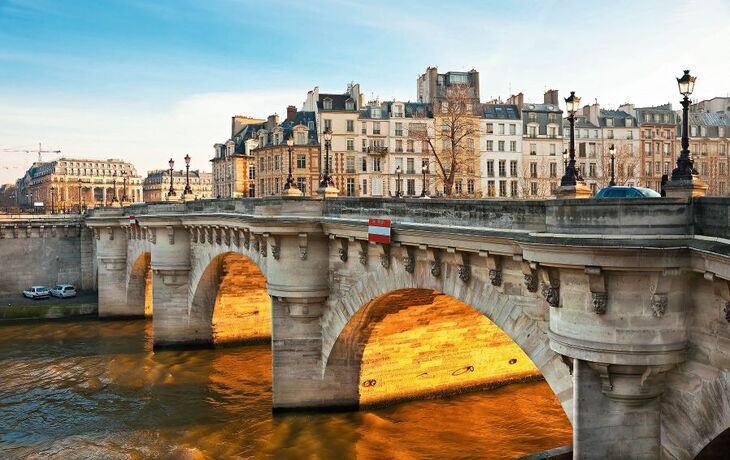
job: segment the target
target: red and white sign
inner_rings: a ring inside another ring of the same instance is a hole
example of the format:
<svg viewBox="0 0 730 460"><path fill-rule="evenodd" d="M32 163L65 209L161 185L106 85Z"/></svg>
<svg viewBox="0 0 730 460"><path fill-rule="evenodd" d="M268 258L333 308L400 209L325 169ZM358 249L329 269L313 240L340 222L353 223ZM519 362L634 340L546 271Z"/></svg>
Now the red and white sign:
<svg viewBox="0 0 730 460"><path fill-rule="evenodd" d="M129 223L130 227L134 229L136 227L137 223L136 217L130 215L129 218Z"/></svg>
<svg viewBox="0 0 730 460"><path fill-rule="evenodd" d="M389 244L391 241L391 221L388 219L374 219L372 218L368 220L368 241L373 242Z"/></svg>

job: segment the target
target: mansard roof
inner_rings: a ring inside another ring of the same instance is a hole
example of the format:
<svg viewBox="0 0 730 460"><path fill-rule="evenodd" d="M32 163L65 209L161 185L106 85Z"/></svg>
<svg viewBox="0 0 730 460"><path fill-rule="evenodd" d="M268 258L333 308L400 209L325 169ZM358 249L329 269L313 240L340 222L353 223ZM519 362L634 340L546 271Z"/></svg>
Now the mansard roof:
<svg viewBox="0 0 730 460"><path fill-rule="evenodd" d="M514 104L484 104L483 107L482 117L486 119L494 119L517 120L521 119L519 108Z"/></svg>
<svg viewBox="0 0 730 460"><path fill-rule="evenodd" d="M324 94L320 93L317 103L318 110L323 111L340 111L357 112L356 103L349 93L343 94ZM331 100L332 104L332 109L324 109L324 101L327 99ZM353 110L347 110L346 108L346 101L353 101Z"/></svg>

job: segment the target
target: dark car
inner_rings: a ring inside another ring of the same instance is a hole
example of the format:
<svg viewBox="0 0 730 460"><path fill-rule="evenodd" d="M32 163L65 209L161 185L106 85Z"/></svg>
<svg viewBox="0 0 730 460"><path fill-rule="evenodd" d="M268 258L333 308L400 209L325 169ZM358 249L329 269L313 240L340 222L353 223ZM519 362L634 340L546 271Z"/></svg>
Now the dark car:
<svg viewBox="0 0 730 460"><path fill-rule="evenodd" d="M601 189L595 196L595 198L600 199L632 198L657 198L662 196L655 191L651 189L641 187L629 186L612 186Z"/></svg>

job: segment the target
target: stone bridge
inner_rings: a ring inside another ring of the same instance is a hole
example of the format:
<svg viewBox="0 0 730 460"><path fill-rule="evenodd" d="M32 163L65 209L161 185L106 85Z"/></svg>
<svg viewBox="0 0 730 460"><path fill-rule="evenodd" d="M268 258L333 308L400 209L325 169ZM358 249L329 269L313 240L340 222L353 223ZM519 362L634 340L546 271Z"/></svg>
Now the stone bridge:
<svg viewBox="0 0 730 460"><path fill-rule="evenodd" d="M207 346L224 343L271 340L273 367L273 408L277 410L351 408L486 385L505 379L520 380L542 374L572 422L574 458L701 458L730 445L730 200L713 198L630 200L472 201L273 198L146 205L117 209L97 209L83 221L93 250L93 261L101 316L153 316L154 347ZM369 243L367 218L392 218L391 244Z"/></svg>

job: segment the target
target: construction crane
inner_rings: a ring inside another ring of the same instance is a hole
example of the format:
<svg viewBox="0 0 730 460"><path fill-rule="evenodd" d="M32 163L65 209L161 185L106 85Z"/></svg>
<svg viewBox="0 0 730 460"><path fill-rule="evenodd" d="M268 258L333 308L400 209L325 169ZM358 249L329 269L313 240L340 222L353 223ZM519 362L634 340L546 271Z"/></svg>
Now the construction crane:
<svg viewBox="0 0 730 460"><path fill-rule="evenodd" d="M55 154L60 154L62 150L42 150L42 143L38 143L38 150L25 150L7 149L3 149L2 152L11 153L37 153L38 157L38 163L42 162L42 154L46 153Z"/></svg>

